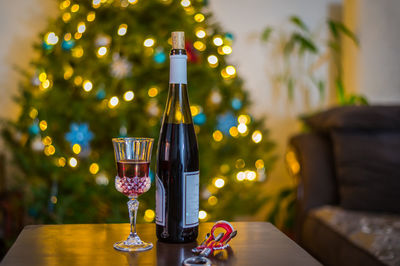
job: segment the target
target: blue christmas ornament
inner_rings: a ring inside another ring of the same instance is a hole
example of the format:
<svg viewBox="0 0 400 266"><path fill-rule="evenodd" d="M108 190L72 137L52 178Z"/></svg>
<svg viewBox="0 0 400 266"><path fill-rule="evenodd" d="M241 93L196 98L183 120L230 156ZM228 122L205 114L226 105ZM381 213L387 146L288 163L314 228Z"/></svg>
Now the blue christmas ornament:
<svg viewBox="0 0 400 266"><path fill-rule="evenodd" d="M232 33L226 33L225 36L225 38L231 41L235 40L234 39L234 37Z"/></svg>
<svg viewBox="0 0 400 266"><path fill-rule="evenodd" d="M166 56L164 52L162 51L157 51L154 56L153 58L156 63L160 64L165 62L166 60Z"/></svg>
<svg viewBox="0 0 400 266"><path fill-rule="evenodd" d="M229 134L230 127L237 126L237 119L232 112L227 112L227 113L220 115L217 116L217 129L224 133L225 134Z"/></svg>
<svg viewBox="0 0 400 266"><path fill-rule="evenodd" d="M42 44L42 48L45 50L51 50L53 47L54 46L47 43L48 42L43 41Z"/></svg>
<svg viewBox="0 0 400 266"><path fill-rule="evenodd" d="M96 98L99 100L103 100L105 98L106 94L105 90L103 89L99 89L96 94Z"/></svg>
<svg viewBox="0 0 400 266"><path fill-rule="evenodd" d="M206 115L202 112L193 117L193 120L194 124L199 125L203 125L206 121Z"/></svg>
<svg viewBox="0 0 400 266"><path fill-rule="evenodd" d="M231 105L234 110L239 110L242 106L242 101L240 99L236 98L235 98L231 101Z"/></svg>
<svg viewBox="0 0 400 266"><path fill-rule="evenodd" d="M35 122L30 126L29 126L28 130L29 134L34 135L35 135L39 134L40 130L39 126L37 122Z"/></svg>
<svg viewBox="0 0 400 266"><path fill-rule="evenodd" d="M75 46L75 42L74 40L70 40L66 41L64 39L61 45L61 46L63 50L67 50L67 51L71 49Z"/></svg>
<svg viewBox="0 0 400 266"><path fill-rule="evenodd" d="M89 142L94 138L93 134L89 129L89 127L87 123L71 123L70 127L70 131L65 135L65 138L70 144L72 146L75 144L79 144L82 148L88 150L89 148Z"/></svg>
<svg viewBox="0 0 400 266"><path fill-rule="evenodd" d="M152 184L154 181L155 175L153 171L151 170L150 169L149 174Z"/></svg>

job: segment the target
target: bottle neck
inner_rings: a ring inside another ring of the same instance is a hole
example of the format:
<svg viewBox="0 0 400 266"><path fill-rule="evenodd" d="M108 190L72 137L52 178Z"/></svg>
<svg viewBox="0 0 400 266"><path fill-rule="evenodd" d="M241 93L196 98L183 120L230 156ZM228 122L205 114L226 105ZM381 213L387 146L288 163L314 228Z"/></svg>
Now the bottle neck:
<svg viewBox="0 0 400 266"><path fill-rule="evenodd" d="M170 55L170 76L169 83L172 84L187 84L187 59L186 50L184 49L172 49Z"/></svg>
<svg viewBox="0 0 400 266"><path fill-rule="evenodd" d="M192 119L188 97L187 86L187 81L186 64L187 60L186 51L183 49L172 49L170 56L170 81L168 97L167 103L164 115L164 122L171 123L181 123L188 124L192 123Z"/></svg>

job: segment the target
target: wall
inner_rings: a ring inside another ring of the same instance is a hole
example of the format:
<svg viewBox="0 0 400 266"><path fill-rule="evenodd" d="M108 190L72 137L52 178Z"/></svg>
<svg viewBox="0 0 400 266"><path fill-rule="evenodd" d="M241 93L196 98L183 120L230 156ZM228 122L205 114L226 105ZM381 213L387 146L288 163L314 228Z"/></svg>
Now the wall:
<svg viewBox="0 0 400 266"><path fill-rule="evenodd" d="M345 0L344 19L347 25L358 35L360 42L360 46L357 50L351 43L346 42L344 54L345 82L346 86L356 92L360 92L366 95L370 102L376 104L400 103L400 33L399 29L400 25L400 1L396 0Z"/></svg>
<svg viewBox="0 0 400 266"><path fill-rule="evenodd" d="M44 30L47 24L47 18L56 15L56 1L50 0L2 0L0 3L0 34L1 38L0 47L0 119L9 118L16 118L18 114L18 109L12 98L17 95L19 79L21 78L16 68L25 69L29 66L29 62L33 57L33 43L38 40L37 38L40 31ZM0 149L3 144L0 138Z"/></svg>

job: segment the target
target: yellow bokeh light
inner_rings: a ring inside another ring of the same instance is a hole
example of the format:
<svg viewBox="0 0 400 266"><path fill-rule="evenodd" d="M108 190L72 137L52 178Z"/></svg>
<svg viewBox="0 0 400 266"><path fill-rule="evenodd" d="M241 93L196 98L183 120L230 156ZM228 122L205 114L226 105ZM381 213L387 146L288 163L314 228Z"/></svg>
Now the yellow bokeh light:
<svg viewBox="0 0 400 266"><path fill-rule="evenodd" d="M92 90L93 86L92 82L88 80L85 80L83 83L83 87L84 91L88 92Z"/></svg>
<svg viewBox="0 0 400 266"><path fill-rule="evenodd" d="M106 55L107 51L107 47L103 46L101 48L100 46L97 52L97 55L98 57L102 57Z"/></svg>
<svg viewBox="0 0 400 266"><path fill-rule="evenodd" d="M219 46L221 46L223 43L223 41L221 37L219 36L215 36L213 39L213 41L214 45Z"/></svg>
<svg viewBox="0 0 400 266"><path fill-rule="evenodd" d="M78 58L82 57L84 53L84 50L83 50L82 46L77 46L70 51L72 51L72 55L73 57Z"/></svg>
<svg viewBox="0 0 400 266"><path fill-rule="evenodd" d="M256 178L256 172L252 171L245 171L245 175L247 180L252 181L254 181Z"/></svg>
<svg viewBox="0 0 400 266"><path fill-rule="evenodd" d="M200 28L199 28L197 29L196 30L196 36L199 38L204 38L206 35L206 33L204 29Z"/></svg>
<svg viewBox="0 0 400 266"><path fill-rule="evenodd" d="M70 1L68 0L64 0L66 1L61 2L60 7L61 10L68 8L70 4Z"/></svg>
<svg viewBox="0 0 400 266"><path fill-rule="evenodd" d="M232 48L229 46L226 45L222 47L222 52L225 54L231 54L232 52Z"/></svg>
<svg viewBox="0 0 400 266"><path fill-rule="evenodd" d="M149 38L147 39L143 42L143 45L146 47L151 47L155 44L155 40L151 38Z"/></svg>
<svg viewBox="0 0 400 266"><path fill-rule="evenodd" d="M232 137L237 137L239 133L237 128L238 127L234 126L230 128L229 132Z"/></svg>
<svg viewBox="0 0 400 266"><path fill-rule="evenodd" d="M201 23L199 22L203 22L205 18L203 14L199 13L197 13L194 17L194 19L195 21Z"/></svg>
<svg viewBox="0 0 400 266"><path fill-rule="evenodd" d="M108 107L112 109L113 108L117 106L119 102L119 100L117 96L114 96L109 100Z"/></svg>
<svg viewBox="0 0 400 266"><path fill-rule="evenodd" d="M86 28L86 26L84 22L80 22L77 27L77 31L78 33L82 33L85 32Z"/></svg>
<svg viewBox="0 0 400 266"><path fill-rule="evenodd" d="M127 24L121 24L118 29L117 35L118 34L120 36L124 36L127 32L127 26L128 28Z"/></svg>
<svg viewBox="0 0 400 266"><path fill-rule="evenodd" d="M147 56L151 56L154 52L154 48L148 47L144 50L144 55Z"/></svg>
<svg viewBox="0 0 400 266"><path fill-rule="evenodd" d="M210 65L216 65L218 62L218 58L214 55L209 55L207 59Z"/></svg>
<svg viewBox="0 0 400 266"><path fill-rule="evenodd" d="M34 108L31 108L30 112L29 113L30 118L35 119L36 118L38 114L38 110Z"/></svg>
<svg viewBox="0 0 400 266"><path fill-rule="evenodd" d="M87 21L90 22L94 21L96 16L94 11L92 11L88 13L87 17Z"/></svg>
<svg viewBox="0 0 400 266"><path fill-rule="evenodd" d="M82 33L77 32L74 34L74 38L77 40L81 38L82 37Z"/></svg>
<svg viewBox="0 0 400 266"><path fill-rule="evenodd" d="M246 124L250 123L251 119L249 115L239 115L238 119L238 123Z"/></svg>
<svg viewBox="0 0 400 266"><path fill-rule="evenodd" d="M72 146L72 150L75 154L79 154L81 151L81 146L79 144L75 144Z"/></svg>
<svg viewBox="0 0 400 266"><path fill-rule="evenodd" d="M264 161L262 159L258 159L255 163L255 167L258 169L264 168Z"/></svg>
<svg viewBox="0 0 400 266"><path fill-rule="evenodd" d="M204 51L206 49L206 45L202 42L200 41L196 41L196 43L195 41L193 45L194 47L194 48L200 51Z"/></svg>
<svg viewBox="0 0 400 266"><path fill-rule="evenodd" d="M189 7L191 4L192 3L188 0L182 0L181 3L182 6L185 7Z"/></svg>
<svg viewBox="0 0 400 266"><path fill-rule="evenodd" d="M64 22L68 22L71 18L71 14L68 12L67 12L63 14L62 17L62 18Z"/></svg>
<svg viewBox="0 0 400 266"><path fill-rule="evenodd" d="M257 143L261 142L262 138L262 133L258 130L257 130L253 132L252 137L253 142Z"/></svg>
<svg viewBox="0 0 400 266"><path fill-rule="evenodd" d="M215 178L213 184L214 182L214 186L218 188L222 188L225 184L225 183L224 179L220 178Z"/></svg>
<svg viewBox="0 0 400 266"><path fill-rule="evenodd" d="M83 80L81 76L76 76L74 79L74 84L77 86L81 85Z"/></svg>
<svg viewBox="0 0 400 266"><path fill-rule="evenodd" d="M225 79L229 79L231 76L228 74L227 73L225 69L225 68L221 70L221 76Z"/></svg>
<svg viewBox="0 0 400 266"><path fill-rule="evenodd" d="M238 128L239 133L243 134L246 133L247 129L247 128L246 124L240 124L239 123Z"/></svg>
<svg viewBox="0 0 400 266"><path fill-rule="evenodd" d="M220 166L220 169L221 173L225 174L229 172L230 168L231 167L227 164L224 164Z"/></svg>
<svg viewBox="0 0 400 266"><path fill-rule="evenodd" d="M47 74L44 72L43 72L39 74L38 78L40 82L44 82L47 78Z"/></svg>
<svg viewBox="0 0 400 266"><path fill-rule="evenodd" d="M217 197L213 196L212 196L208 198L208 204L212 206L216 205L218 202L218 201Z"/></svg>
<svg viewBox="0 0 400 266"><path fill-rule="evenodd" d="M47 122L45 120L41 120L43 121L40 121L39 126L42 131L46 130L48 126Z"/></svg>
<svg viewBox="0 0 400 266"><path fill-rule="evenodd" d="M180 110L176 110L175 113L175 120L177 121L181 121L183 116L182 117L182 112Z"/></svg>
<svg viewBox="0 0 400 266"><path fill-rule="evenodd" d="M225 69L227 74L232 76L233 75L236 73L236 69L232 66L227 66Z"/></svg>
<svg viewBox="0 0 400 266"><path fill-rule="evenodd" d="M242 171L241 171L237 173L236 177L238 181L243 181L246 177L244 172Z"/></svg>
<svg viewBox="0 0 400 266"><path fill-rule="evenodd" d="M50 146L45 147L44 152L46 156L50 156L54 154L55 152L56 151L54 146L52 145L48 145Z"/></svg>
<svg viewBox="0 0 400 266"><path fill-rule="evenodd" d="M291 150L287 152L285 158L286 156L286 161L290 169L292 174L297 175L300 171L300 165L298 161L295 153Z"/></svg>
<svg viewBox="0 0 400 266"><path fill-rule="evenodd" d="M152 222L154 220L155 216L155 212L151 209L147 209L145 212L144 216L144 220L148 222Z"/></svg>
<svg viewBox="0 0 400 266"><path fill-rule="evenodd" d="M199 114L200 112L200 107L195 105L191 105L193 106L190 106L190 108L192 116L195 116Z"/></svg>
<svg viewBox="0 0 400 266"><path fill-rule="evenodd" d="M207 215L207 212L203 210L200 210L199 213L199 219L202 220L206 219Z"/></svg>
<svg viewBox="0 0 400 266"><path fill-rule="evenodd" d="M127 1L131 4L135 4L139 1L137 0L129 0Z"/></svg>
<svg viewBox="0 0 400 266"><path fill-rule="evenodd" d="M64 67L64 79L67 80L71 78L74 72L73 68L71 66L67 65L65 66Z"/></svg>
<svg viewBox="0 0 400 266"><path fill-rule="evenodd" d="M77 166L78 162L76 158L72 157L70 157L68 162L70 166L74 168L75 167Z"/></svg>
<svg viewBox="0 0 400 266"><path fill-rule="evenodd" d="M158 88L156 87L151 87L148 91L149 98L150 97L154 97L158 95Z"/></svg>
<svg viewBox="0 0 400 266"><path fill-rule="evenodd" d="M49 88L51 84L50 80L46 79L46 80L42 82L40 88L43 90L45 90Z"/></svg>
<svg viewBox="0 0 400 266"><path fill-rule="evenodd" d="M89 168L89 172L94 175L95 174L97 174L99 170L99 165L96 163L92 163Z"/></svg>
<svg viewBox="0 0 400 266"><path fill-rule="evenodd" d="M237 161L236 159L235 166L236 168L240 169L245 167L245 165L246 165L244 160L242 159L238 159Z"/></svg>
<svg viewBox="0 0 400 266"><path fill-rule="evenodd" d="M221 131L217 130L213 132L213 139L217 142L221 141L223 139L223 135Z"/></svg>
<svg viewBox="0 0 400 266"><path fill-rule="evenodd" d="M63 157L59 157L61 158L58 158L57 162L57 166L62 167L64 167L66 164L66 159Z"/></svg>
<svg viewBox="0 0 400 266"><path fill-rule="evenodd" d="M51 195L51 202L54 204L58 203L57 202L57 197L53 195L52 197Z"/></svg>
<svg viewBox="0 0 400 266"><path fill-rule="evenodd" d="M47 145L51 145L52 143L52 141L51 137L47 136L42 139L42 143L47 146Z"/></svg>
<svg viewBox="0 0 400 266"><path fill-rule="evenodd" d="M71 40L72 36L71 33L66 33L64 36L64 40L67 41Z"/></svg>
<svg viewBox="0 0 400 266"><path fill-rule="evenodd" d="M124 96L124 100L127 101L132 101L134 98L134 92L132 91L128 91L126 92L125 92Z"/></svg>
<svg viewBox="0 0 400 266"><path fill-rule="evenodd" d="M58 41L59 39L57 35L53 32L50 32L46 34L44 40L45 38L45 42L50 45L55 45Z"/></svg>
<svg viewBox="0 0 400 266"><path fill-rule="evenodd" d="M100 6L101 0L93 0L92 3L93 8L99 8Z"/></svg>
<svg viewBox="0 0 400 266"><path fill-rule="evenodd" d="M78 11L79 9L79 5L78 4L74 4L73 6L72 4L71 11L72 13L73 11L73 13Z"/></svg>
<svg viewBox="0 0 400 266"><path fill-rule="evenodd" d="M193 6L188 6L190 7L185 7L184 9L185 11L189 16L194 14L195 12L195 8L194 10Z"/></svg>

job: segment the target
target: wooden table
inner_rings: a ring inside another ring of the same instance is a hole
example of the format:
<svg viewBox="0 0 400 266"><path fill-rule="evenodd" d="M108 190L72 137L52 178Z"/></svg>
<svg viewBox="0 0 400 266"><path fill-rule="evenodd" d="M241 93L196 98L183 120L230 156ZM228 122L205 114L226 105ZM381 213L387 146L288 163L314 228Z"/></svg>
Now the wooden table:
<svg viewBox="0 0 400 266"><path fill-rule="evenodd" d="M191 250L197 243L181 244L168 244L157 241L155 234L155 224L139 224L137 228L139 234L143 240L152 242L154 246L152 250L138 253L130 253L120 252L113 249L113 243L126 238L129 232L129 224L78 224L74 225L34 225L26 226L2 261L2 265L105 265L180 265L185 258L192 256ZM212 258L214 265L305 265L309 266L321 264L294 242L269 223L259 222L239 222L231 224L238 230L238 235L230 242L231 248L226 252L220 252L219 256ZM201 223L198 241L202 241L206 233L210 231L213 223Z"/></svg>

